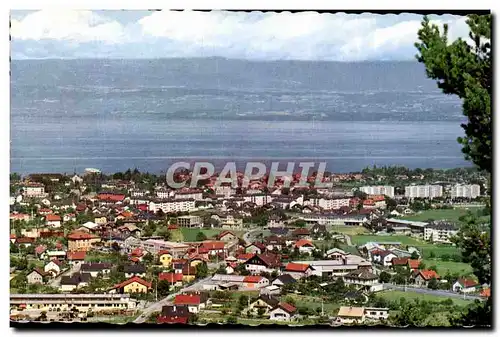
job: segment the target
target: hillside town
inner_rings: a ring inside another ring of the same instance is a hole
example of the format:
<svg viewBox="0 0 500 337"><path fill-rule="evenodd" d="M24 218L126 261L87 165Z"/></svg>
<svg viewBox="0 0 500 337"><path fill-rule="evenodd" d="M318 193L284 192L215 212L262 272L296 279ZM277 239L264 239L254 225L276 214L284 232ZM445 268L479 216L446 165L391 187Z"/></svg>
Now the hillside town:
<svg viewBox="0 0 500 337"><path fill-rule="evenodd" d="M447 325L450 315L490 296L490 284L480 284L454 241L462 225L473 216L486 232L490 230L491 216L486 205L488 180L473 169L441 170L373 169L351 174L327 173L322 179L334 183L332 188L311 187L315 174L307 179L311 186L299 186L300 174L294 174L289 188L279 177L269 189L266 176L250 182L248 188L217 184L214 176L199 182L195 188L171 189L163 176L131 170L107 175L96 169L88 169L82 174L11 174L10 198L10 319L20 321L205 324L209 323L315 325L397 325L406 305L418 300L424 313L422 320L431 325ZM184 170L176 174L176 179L190 181L192 172ZM238 182L245 177L238 171Z"/></svg>

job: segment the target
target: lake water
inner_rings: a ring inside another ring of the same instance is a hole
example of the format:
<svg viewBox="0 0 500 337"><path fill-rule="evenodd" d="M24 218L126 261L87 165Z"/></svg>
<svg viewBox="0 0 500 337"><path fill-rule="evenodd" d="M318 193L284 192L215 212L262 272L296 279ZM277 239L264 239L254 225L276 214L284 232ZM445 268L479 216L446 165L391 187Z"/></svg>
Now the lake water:
<svg viewBox="0 0 500 337"><path fill-rule="evenodd" d="M434 82L425 78L425 72L421 65L411 62L347 63L321 62L254 62L218 59L176 59L172 60L76 60L12 61L11 91L11 171L20 173L39 172L81 172L88 167L95 167L109 173L136 167L141 170L159 173L166 170L172 162L206 160L220 167L227 161L243 162L261 160L266 162L295 160L326 161L328 171L340 172L355 171L371 165L402 165L414 168L448 168L470 166L463 158L456 138L463 135L460 101L437 90Z"/></svg>

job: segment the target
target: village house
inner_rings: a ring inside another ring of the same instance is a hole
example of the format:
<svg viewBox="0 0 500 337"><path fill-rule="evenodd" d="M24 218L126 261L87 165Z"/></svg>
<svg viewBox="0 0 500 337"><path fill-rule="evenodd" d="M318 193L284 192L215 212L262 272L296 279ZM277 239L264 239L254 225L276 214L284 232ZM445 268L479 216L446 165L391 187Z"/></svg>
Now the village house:
<svg viewBox="0 0 500 337"><path fill-rule="evenodd" d="M269 285L269 281L267 278L260 276L246 276L243 280L243 287L250 289L259 289L265 287Z"/></svg>
<svg viewBox="0 0 500 337"><path fill-rule="evenodd" d="M199 293L193 293L176 295L174 301L174 305L184 305L188 307L189 312L196 314L206 307L209 302L209 297L207 293L201 292Z"/></svg>
<svg viewBox="0 0 500 337"><path fill-rule="evenodd" d="M252 257L244 263L246 270L253 274L259 274L263 272L267 272L271 273L279 270L281 264L279 256L271 253L264 254L257 254Z"/></svg>
<svg viewBox="0 0 500 337"><path fill-rule="evenodd" d="M371 288L372 286L376 285L378 281L378 277L374 274L367 270L363 269L357 269L359 270L354 270L343 276L344 282L347 284L352 284L358 286Z"/></svg>
<svg viewBox="0 0 500 337"><path fill-rule="evenodd" d="M275 235L271 235L273 236L266 237L264 240L265 249L269 251L276 250L280 251L279 250L283 249L286 245L286 239L282 237L279 237Z"/></svg>
<svg viewBox="0 0 500 337"><path fill-rule="evenodd" d="M76 273L71 276L62 276L60 283L60 290L64 292L70 292L78 288L84 287L87 286L90 281L91 277L91 275L87 273Z"/></svg>
<svg viewBox="0 0 500 337"><path fill-rule="evenodd" d="M365 307L364 310L365 319L370 320L374 320L378 321L383 320L387 320L389 316L389 308L381 308L369 307Z"/></svg>
<svg viewBox="0 0 500 337"><path fill-rule="evenodd" d="M183 324L187 324L192 314L189 310L189 307L186 305L167 305L162 307L162 310L157 319L157 323Z"/></svg>
<svg viewBox="0 0 500 337"><path fill-rule="evenodd" d="M81 272L89 273L92 277L96 277L100 275L104 278L108 277L113 265L110 263L83 263L80 268Z"/></svg>
<svg viewBox="0 0 500 337"><path fill-rule="evenodd" d="M86 255L86 251L68 251L67 254L67 259L69 263L73 266L83 263L85 259Z"/></svg>
<svg viewBox="0 0 500 337"><path fill-rule="evenodd" d="M269 315L271 320L282 321L290 321L296 318L297 308L294 306L288 303L283 302L279 302L277 306L269 311Z"/></svg>
<svg viewBox="0 0 500 337"><path fill-rule="evenodd" d="M308 264L302 264L290 262L286 266L283 273L291 276L295 279L299 279L311 276L314 269Z"/></svg>
<svg viewBox="0 0 500 337"><path fill-rule="evenodd" d="M59 228L61 225L61 218L59 215L51 214L47 214L45 218L46 222L46 226L54 228Z"/></svg>
<svg viewBox="0 0 500 337"><path fill-rule="evenodd" d="M42 270L38 268L34 268L32 272L30 272L27 276L27 283L30 284L43 284L44 282L44 277L48 276L47 273Z"/></svg>
<svg viewBox="0 0 500 337"><path fill-rule="evenodd" d="M365 317L364 312L364 308L362 307L350 307L342 306L342 308L341 306L337 315L337 322L341 324L347 324L360 323L364 322Z"/></svg>
<svg viewBox="0 0 500 337"><path fill-rule="evenodd" d="M229 231L224 231L217 235L217 240L225 242L228 242L238 240L238 237L231 232Z"/></svg>
<svg viewBox="0 0 500 337"><path fill-rule="evenodd" d="M415 284L419 286L428 286L429 281L433 278L437 279L437 281L440 277L435 271L431 270L421 270L417 272L416 272L413 277Z"/></svg>
<svg viewBox="0 0 500 337"><path fill-rule="evenodd" d="M268 295L260 295L257 299L251 302L246 311L247 312L252 312L254 315L257 314L259 309L262 309L264 315L269 315L269 312L279 304L279 300L276 298L272 296Z"/></svg>
<svg viewBox="0 0 500 337"><path fill-rule="evenodd" d="M274 280L272 281L272 285L274 285L280 287L281 287L288 284L296 283L297 281L294 277L289 274L284 274L279 276Z"/></svg>
<svg viewBox="0 0 500 337"><path fill-rule="evenodd" d="M454 292L469 293L477 292L480 287L477 281L470 279L464 278L460 278L452 285L452 289Z"/></svg>
<svg viewBox="0 0 500 337"><path fill-rule="evenodd" d="M312 253L315 249L315 247L312 241L307 240L303 239L300 239L295 243L294 248L297 248L299 251L299 253L306 254L312 254Z"/></svg>
<svg viewBox="0 0 500 337"><path fill-rule="evenodd" d="M170 288L175 287L181 287L183 284L183 274L181 273L163 272L158 274L158 280L161 281L166 281L170 284Z"/></svg>
<svg viewBox="0 0 500 337"><path fill-rule="evenodd" d="M76 231L71 233L67 236L68 242L68 251L89 251L94 243L100 242L100 237L84 232L80 231Z"/></svg>
<svg viewBox="0 0 500 337"><path fill-rule="evenodd" d="M127 278L131 278L135 276L142 278L144 278L146 274L146 268L144 265L140 264L131 264L133 265L128 265L124 266L124 271L125 275Z"/></svg>
<svg viewBox="0 0 500 337"><path fill-rule="evenodd" d="M51 261L47 263L44 267L44 272L51 275L53 277L54 277L60 273L62 264L58 259L52 259Z"/></svg>
<svg viewBox="0 0 500 337"><path fill-rule="evenodd" d="M262 254L266 251L266 247L263 243L259 242L253 242L245 247L245 252L248 253L258 254Z"/></svg>
<svg viewBox="0 0 500 337"><path fill-rule="evenodd" d="M343 260L351 253L346 253L346 252L338 248L333 248L326 251L325 256L325 258L335 260Z"/></svg>
<svg viewBox="0 0 500 337"><path fill-rule="evenodd" d="M147 293L151 288L151 283L146 281L138 276L133 277L128 279L121 283L114 286L110 291L110 293Z"/></svg>
<svg viewBox="0 0 500 337"><path fill-rule="evenodd" d="M371 253L372 261L373 262L387 267L392 265L392 259L397 258L397 255L390 251L386 250L376 250Z"/></svg>

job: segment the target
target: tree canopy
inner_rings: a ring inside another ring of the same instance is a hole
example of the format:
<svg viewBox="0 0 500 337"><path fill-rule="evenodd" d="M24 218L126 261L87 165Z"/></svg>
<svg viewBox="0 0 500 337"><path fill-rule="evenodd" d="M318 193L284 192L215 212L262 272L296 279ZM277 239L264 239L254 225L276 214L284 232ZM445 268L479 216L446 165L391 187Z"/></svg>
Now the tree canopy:
<svg viewBox="0 0 500 337"><path fill-rule="evenodd" d="M438 87L446 94L456 95L463 100L463 114L468 117L468 124L461 124L465 131L465 136L457 139L463 146L462 150L465 155L466 159L470 160L480 168L491 173L492 163L492 136L491 113L492 76L491 59L491 15L469 15L467 21L470 31L469 36L472 42L467 41L460 38L451 43L448 39L448 27L446 23L441 31L437 25L431 23L428 17L424 17L421 28L418 33L419 41L415 45L419 52L416 56L418 61L425 64L427 77L437 80Z"/></svg>

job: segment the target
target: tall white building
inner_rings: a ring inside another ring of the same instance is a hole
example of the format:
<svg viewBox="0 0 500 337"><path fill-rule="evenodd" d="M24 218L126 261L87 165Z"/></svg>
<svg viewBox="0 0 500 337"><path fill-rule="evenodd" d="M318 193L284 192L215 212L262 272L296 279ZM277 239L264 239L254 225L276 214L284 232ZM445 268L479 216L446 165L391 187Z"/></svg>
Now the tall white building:
<svg viewBox="0 0 500 337"><path fill-rule="evenodd" d="M405 187L405 197L412 198L432 198L441 197L443 194L443 190L442 186L438 185L412 185Z"/></svg>
<svg viewBox="0 0 500 337"><path fill-rule="evenodd" d="M480 196L480 186L476 184L468 185L456 184L458 185L454 185L451 189L451 195L452 199L459 198L472 198L472 199L476 198Z"/></svg>
<svg viewBox="0 0 500 337"><path fill-rule="evenodd" d="M385 195L391 198L395 197L394 196L394 187L392 186L363 186L359 188L360 191L370 195Z"/></svg>
<svg viewBox="0 0 500 337"><path fill-rule="evenodd" d="M164 213L183 212L189 212L195 210L195 200L191 199L187 199L179 200L167 199L163 200L159 200L151 201L149 204L149 210L156 213L160 208Z"/></svg>

